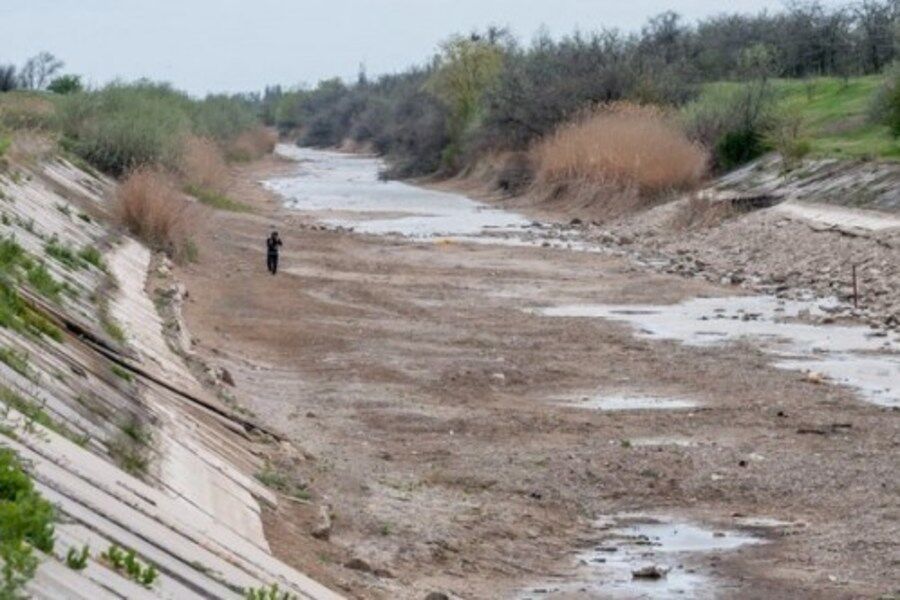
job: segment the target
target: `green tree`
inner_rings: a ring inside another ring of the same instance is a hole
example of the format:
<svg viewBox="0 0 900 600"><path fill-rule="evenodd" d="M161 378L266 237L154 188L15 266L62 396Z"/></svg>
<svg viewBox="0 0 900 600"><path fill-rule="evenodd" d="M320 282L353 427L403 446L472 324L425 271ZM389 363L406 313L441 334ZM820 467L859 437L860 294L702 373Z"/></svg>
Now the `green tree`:
<svg viewBox="0 0 900 600"><path fill-rule="evenodd" d="M83 88L80 75L68 74L54 78L47 87L48 91L59 94L69 94L81 91Z"/></svg>
<svg viewBox="0 0 900 600"><path fill-rule="evenodd" d="M497 42L498 37L495 31L486 37L475 35L468 37L455 36L441 45L441 53L437 58L434 72L425 87L446 106L449 112L448 127L450 142L444 154L445 167L456 168L464 136L467 131L478 123L482 115L482 99L489 86L495 82L503 66L503 50Z"/></svg>

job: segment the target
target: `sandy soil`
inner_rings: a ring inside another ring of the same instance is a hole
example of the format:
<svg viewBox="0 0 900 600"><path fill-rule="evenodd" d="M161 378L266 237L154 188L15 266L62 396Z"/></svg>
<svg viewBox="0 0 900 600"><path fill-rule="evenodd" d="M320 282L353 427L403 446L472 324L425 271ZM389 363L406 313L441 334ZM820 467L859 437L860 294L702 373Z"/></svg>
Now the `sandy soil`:
<svg viewBox="0 0 900 600"><path fill-rule="evenodd" d="M674 515L716 527L736 529L739 516L769 517L801 524L760 530L768 543L686 560L715 579L734 598L867 598L900 588L900 423L897 412L860 401L852 391L808 380L798 373L774 368L769 358L745 344L707 350L636 338L626 326L597 319L548 318L532 313L535 307L574 302L656 303L735 292L703 281L650 272L626 258L549 249L402 241L323 230L301 216L287 212L256 181L294 166L272 159L235 170L233 195L256 209L252 215L212 211L198 240L200 261L177 270L189 293L184 316L203 356L231 373L238 401L305 451L276 463L310 485L311 503L285 501L266 515L266 533L277 555L311 575L357 598L421 598L436 590L459 598L514 598L519 590L566 579L577 567L576 553L604 539L592 523L598 517L632 511ZM561 405L559 401L600 391L692 398L703 407L677 411L595 412ZM264 238L275 223L285 242L281 273L274 278L265 271ZM330 507L333 523L329 542L312 537L321 507ZM663 436L690 438L695 446L641 445L630 441Z"/></svg>

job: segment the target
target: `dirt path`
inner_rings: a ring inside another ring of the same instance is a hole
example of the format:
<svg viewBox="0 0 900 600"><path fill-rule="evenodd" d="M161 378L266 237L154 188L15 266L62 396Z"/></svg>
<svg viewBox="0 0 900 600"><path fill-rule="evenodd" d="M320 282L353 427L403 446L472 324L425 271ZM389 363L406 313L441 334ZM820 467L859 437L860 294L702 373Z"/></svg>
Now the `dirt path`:
<svg viewBox="0 0 900 600"><path fill-rule="evenodd" d="M733 293L699 281L650 273L623 258L546 248L397 240L314 227L310 217L287 211L257 181L298 167L274 159L237 170L232 194L255 207L254 214L214 212L198 241L200 262L177 270L189 293L184 316L202 354L231 373L239 402L307 451L305 456L278 465L310 485L312 505L289 502L266 516L267 535L275 553L312 576L359 598L423 598L432 590L463 598L540 597L609 597L585 585L565 587L585 576L577 554L616 538L615 528L595 521L601 517L638 513L676 518L720 531L748 530L765 543L679 559L685 573L706 577L694 596L761 598L844 598L872 596L899 588L900 421L896 411L861 401L854 392L772 366L772 359L748 344L701 348L635 337L629 326L607 320L540 316L539 307L578 303L672 303L697 296ZM598 393L691 399L696 409L604 412L563 405ZM280 276L267 275L262 241L276 222L285 244ZM330 506L334 521L329 542L311 537L321 506ZM748 529L746 517L778 519Z"/></svg>

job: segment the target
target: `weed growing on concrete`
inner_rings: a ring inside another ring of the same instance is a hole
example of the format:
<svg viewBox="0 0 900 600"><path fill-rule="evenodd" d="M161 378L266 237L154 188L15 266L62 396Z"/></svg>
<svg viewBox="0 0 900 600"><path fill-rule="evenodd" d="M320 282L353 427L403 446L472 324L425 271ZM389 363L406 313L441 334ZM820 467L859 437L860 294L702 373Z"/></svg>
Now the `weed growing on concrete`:
<svg viewBox="0 0 900 600"><path fill-rule="evenodd" d="M66 556L66 565L70 568L78 571L83 570L86 566L91 553L88 545L84 545L79 551L74 547L70 547Z"/></svg>
<svg viewBox="0 0 900 600"><path fill-rule="evenodd" d="M296 600L297 596L285 591L284 593L280 591L277 584L272 584L271 586L247 590L245 596L246 600Z"/></svg>
<svg viewBox="0 0 900 600"><path fill-rule="evenodd" d="M125 471L136 477L142 478L147 474L150 463L147 454L152 438L148 429L136 418L132 418L120 426L120 431L107 446L108 453L115 463Z"/></svg>
<svg viewBox="0 0 900 600"><path fill-rule="evenodd" d="M116 571L122 572L131 579L148 588L151 587L158 577L158 572L154 564L143 564L137 557L136 552L132 549L124 550L115 544L111 544L108 550L101 555L101 559Z"/></svg>
<svg viewBox="0 0 900 600"><path fill-rule="evenodd" d="M106 266L102 254L99 249L92 245L86 245L78 252L77 256L83 263L94 266L96 268L102 271L106 271Z"/></svg>
<svg viewBox="0 0 900 600"><path fill-rule="evenodd" d="M7 387L0 385L0 403L6 407L14 409L26 417L29 423L35 423L62 436L83 447L89 440L89 436L78 433L63 423L56 420L47 413L42 405L22 397Z"/></svg>
<svg viewBox="0 0 900 600"><path fill-rule="evenodd" d="M0 348L0 362L5 364L18 373L29 379L33 379L34 375L29 366L29 357L27 352L19 351L8 347Z"/></svg>
<svg viewBox="0 0 900 600"><path fill-rule="evenodd" d="M133 380L133 376L131 372L116 364L112 364L111 369L112 373L121 379L127 382L131 383Z"/></svg>
<svg viewBox="0 0 900 600"><path fill-rule="evenodd" d="M60 242L56 236L53 236L44 247L46 254L60 263L68 270L75 270L83 268L85 264L74 249L70 246Z"/></svg>

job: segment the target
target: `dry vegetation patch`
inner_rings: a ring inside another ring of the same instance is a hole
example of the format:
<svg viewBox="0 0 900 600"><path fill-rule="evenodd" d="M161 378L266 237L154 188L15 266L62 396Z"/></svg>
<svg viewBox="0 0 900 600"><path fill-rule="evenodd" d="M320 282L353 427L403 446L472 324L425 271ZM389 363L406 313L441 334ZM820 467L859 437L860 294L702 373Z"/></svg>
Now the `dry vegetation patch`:
<svg viewBox="0 0 900 600"><path fill-rule="evenodd" d="M621 188L635 188L644 196L653 196L668 192L689 189L701 181L707 170L708 154L698 145L690 141L684 133L664 111L655 107L620 103L602 106L563 126L542 141L534 149L538 182L553 183L583 180Z"/></svg>
<svg viewBox="0 0 900 600"><path fill-rule="evenodd" d="M211 139L189 134L183 141L181 163L179 169L180 174L187 185L201 188L220 193L226 192L228 176L228 168L219 146Z"/></svg>
<svg viewBox="0 0 900 600"><path fill-rule="evenodd" d="M278 140L278 135L274 130L260 126L244 131L228 143L226 149L226 155L230 160L245 161L256 159L272 152Z"/></svg>
<svg viewBox="0 0 900 600"><path fill-rule="evenodd" d="M146 167L133 171L119 187L116 208L116 214L122 225L152 248L165 251L173 257L182 259L191 258L193 245L191 239L198 222L196 205L185 198L175 180L171 175L159 169Z"/></svg>

